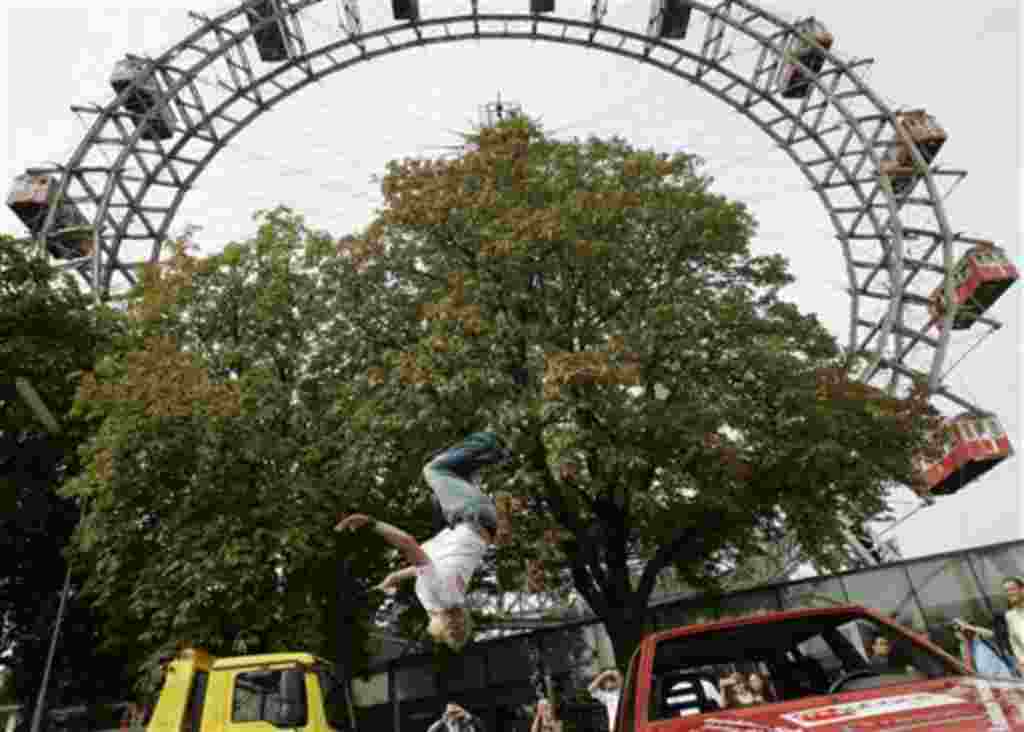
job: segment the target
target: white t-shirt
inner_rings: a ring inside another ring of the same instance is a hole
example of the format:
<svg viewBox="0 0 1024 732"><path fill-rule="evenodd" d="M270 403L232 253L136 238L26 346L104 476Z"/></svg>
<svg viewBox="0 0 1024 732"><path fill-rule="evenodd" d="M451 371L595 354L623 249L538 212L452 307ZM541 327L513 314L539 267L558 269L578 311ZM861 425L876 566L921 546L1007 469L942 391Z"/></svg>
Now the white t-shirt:
<svg viewBox="0 0 1024 732"><path fill-rule="evenodd" d="M427 612L463 606L465 602L465 593L473 574L483 559L487 546L484 540L464 522L453 528L447 528L420 546L431 560L429 564L417 565L415 593Z"/></svg>
<svg viewBox="0 0 1024 732"><path fill-rule="evenodd" d="M1008 631L1013 652L1017 659L1019 664L1024 664L1024 609L1020 608L1012 608L1007 611L1005 616L1007 621Z"/></svg>
<svg viewBox="0 0 1024 732"><path fill-rule="evenodd" d="M596 699L601 702L606 706L609 723L609 731L613 732L616 718L617 708L620 696L621 689L611 690L596 689L590 693Z"/></svg>

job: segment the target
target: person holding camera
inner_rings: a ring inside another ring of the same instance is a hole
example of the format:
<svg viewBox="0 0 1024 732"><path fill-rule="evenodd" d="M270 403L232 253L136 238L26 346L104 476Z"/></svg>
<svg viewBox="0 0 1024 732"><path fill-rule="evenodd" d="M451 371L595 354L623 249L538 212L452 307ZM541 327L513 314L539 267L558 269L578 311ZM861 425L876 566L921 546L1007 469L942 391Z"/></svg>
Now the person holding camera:
<svg viewBox="0 0 1024 732"><path fill-rule="evenodd" d="M484 732L485 729L481 720L457 704L453 703L448 703L442 716L429 727L427 732Z"/></svg>
<svg viewBox="0 0 1024 732"><path fill-rule="evenodd" d="M951 625L962 646L968 648L976 672L986 675L1019 678L1024 667L1024 577L1010 576L1003 580L1003 589L1007 597L1008 611L994 615L993 630L969 624L958 617Z"/></svg>

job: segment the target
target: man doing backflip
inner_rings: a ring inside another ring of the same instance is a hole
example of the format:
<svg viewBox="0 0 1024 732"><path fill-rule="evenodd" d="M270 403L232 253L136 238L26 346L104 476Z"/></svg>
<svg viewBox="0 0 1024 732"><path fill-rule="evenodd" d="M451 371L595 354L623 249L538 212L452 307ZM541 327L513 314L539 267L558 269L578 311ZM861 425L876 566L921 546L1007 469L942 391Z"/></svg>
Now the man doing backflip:
<svg viewBox="0 0 1024 732"><path fill-rule="evenodd" d="M469 640L472 630L471 616L466 607L466 589L489 544L494 544L498 536L498 521L494 500L480 490L480 472L482 468L504 462L512 455L493 432L476 432L433 457L423 469L423 474L449 526L421 545L402 529L375 520L364 514L352 514L338 523L335 531L354 530L369 524L374 531L404 555L410 566L390 574L375 588L391 594L402 581L415 578L415 593L430 616L427 631L436 642L442 642L459 652Z"/></svg>

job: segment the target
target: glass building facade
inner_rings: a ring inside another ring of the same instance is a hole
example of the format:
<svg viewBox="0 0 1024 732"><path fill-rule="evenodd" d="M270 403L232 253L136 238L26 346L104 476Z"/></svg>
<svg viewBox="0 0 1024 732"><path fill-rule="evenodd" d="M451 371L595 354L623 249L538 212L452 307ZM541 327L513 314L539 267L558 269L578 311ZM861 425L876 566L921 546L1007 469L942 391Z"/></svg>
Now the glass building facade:
<svg viewBox="0 0 1024 732"><path fill-rule="evenodd" d="M390 729L396 732L422 732L440 715L448 701L456 702L482 719L488 732L528 732L532 720L528 707L537 701L538 688L554 689L561 699L566 729L607 731L605 711L585 694L586 684L597 672L615 663L602 624L593 618L516 636L470 644L458 658L444 660L429 653L380 661L370 668L370 675L354 682L360 729ZM909 628L928 635L932 641L955 656L959 648L948 623L957 617L990 628L994 613L1007 609L1001 586L1004 577L1024 574L1024 540L909 560L834 575L764 586L711 598L702 594L653 604L647 621L651 631L732 615L836 604L858 604L876 609Z"/></svg>

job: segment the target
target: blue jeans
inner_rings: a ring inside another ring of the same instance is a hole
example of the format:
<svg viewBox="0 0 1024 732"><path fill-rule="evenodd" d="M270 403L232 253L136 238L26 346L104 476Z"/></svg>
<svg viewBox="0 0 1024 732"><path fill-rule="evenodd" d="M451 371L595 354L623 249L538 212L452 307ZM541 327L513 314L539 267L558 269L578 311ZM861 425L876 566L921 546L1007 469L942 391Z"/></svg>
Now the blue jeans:
<svg viewBox="0 0 1024 732"><path fill-rule="evenodd" d="M458 475L451 468L458 468L462 456L469 457L468 452L459 448L452 448L441 453L431 460L423 469L423 475L440 505L446 521L451 527L463 522L485 528L493 532L497 526L497 512L493 499L482 492L477 484Z"/></svg>

